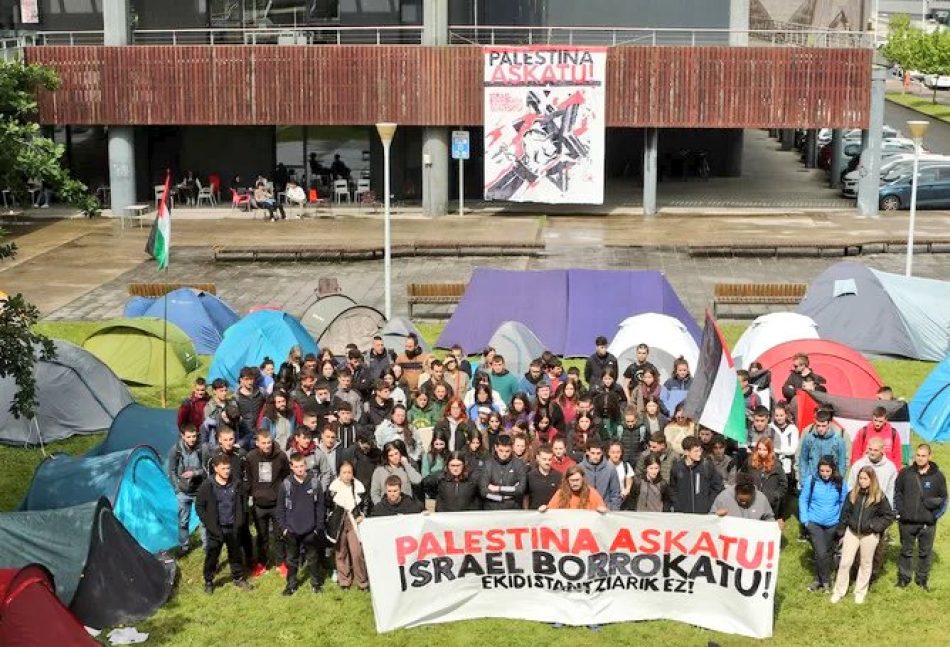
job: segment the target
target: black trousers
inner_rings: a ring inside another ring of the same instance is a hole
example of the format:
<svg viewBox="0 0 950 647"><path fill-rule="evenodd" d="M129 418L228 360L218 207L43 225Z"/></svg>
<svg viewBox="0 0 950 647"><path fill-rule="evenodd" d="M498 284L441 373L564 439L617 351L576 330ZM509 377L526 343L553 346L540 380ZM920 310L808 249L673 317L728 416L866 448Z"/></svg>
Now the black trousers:
<svg viewBox="0 0 950 647"><path fill-rule="evenodd" d="M810 522L807 526L808 535L813 547L816 567L816 580L823 585L832 586L831 571L834 549L837 544L836 526L825 527Z"/></svg>
<svg viewBox="0 0 950 647"><path fill-rule="evenodd" d="M914 553L917 552L918 559L915 577L916 582L921 583L927 582L931 565L933 544L935 539L935 525L927 524L899 523L901 548L898 569L901 580L909 581L911 578Z"/></svg>
<svg viewBox="0 0 950 647"><path fill-rule="evenodd" d="M255 505L253 509L253 515L256 534L256 543L257 553L256 562L271 568L275 563L270 559L268 544L269 542L273 547L277 565L285 561L285 548L275 516L276 506L267 507Z"/></svg>
<svg viewBox="0 0 950 647"><path fill-rule="evenodd" d="M321 562L320 548L322 543L321 538L312 532L304 535L298 535L288 532L284 537L286 542L287 564L287 586L298 586L298 572L300 564L301 553L305 552L310 577L311 585L315 587L322 585Z"/></svg>
<svg viewBox="0 0 950 647"><path fill-rule="evenodd" d="M210 531L207 535L207 541L203 572L205 583L213 581L219 558L223 548L227 547L227 555L232 577L235 581L243 579L244 575L243 554L239 538L240 530L232 526L222 526L222 537L218 538L212 536Z"/></svg>

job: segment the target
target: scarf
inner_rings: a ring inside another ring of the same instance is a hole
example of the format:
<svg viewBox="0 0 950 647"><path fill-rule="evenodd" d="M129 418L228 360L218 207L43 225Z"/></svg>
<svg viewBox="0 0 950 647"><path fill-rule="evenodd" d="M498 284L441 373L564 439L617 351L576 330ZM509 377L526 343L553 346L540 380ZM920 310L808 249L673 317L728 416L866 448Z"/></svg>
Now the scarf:
<svg viewBox="0 0 950 647"><path fill-rule="evenodd" d="M332 496L333 502L342 508L348 513L352 513L352 511L358 507L362 500L362 495L365 494L365 487L359 480L354 479L351 486L347 486L341 479L337 478L330 484L328 489Z"/></svg>

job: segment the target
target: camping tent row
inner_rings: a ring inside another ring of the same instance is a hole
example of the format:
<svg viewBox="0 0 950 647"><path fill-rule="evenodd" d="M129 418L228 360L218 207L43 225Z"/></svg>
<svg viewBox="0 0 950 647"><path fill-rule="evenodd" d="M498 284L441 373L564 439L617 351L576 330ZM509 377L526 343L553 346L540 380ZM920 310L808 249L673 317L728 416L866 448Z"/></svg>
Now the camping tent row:
<svg viewBox="0 0 950 647"><path fill-rule="evenodd" d="M186 334L192 341L198 354L209 355L214 353L221 341L225 330L240 319L239 315L221 299L209 293L190 288L180 288L158 298L132 297L127 301L124 311L125 318L145 317L163 319L167 316L167 320Z"/></svg>
<svg viewBox="0 0 950 647"><path fill-rule="evenodd" d="M796 312L811 317L817 324L821 338L841 342L861 352L941 362L950 350L950 282L892 274L872 269L858 262L846 261L834 265L818 276L809 286Z"/></svg>
<svg viewBox="0 0 950 647"><path fill-rule="evenodd" d="M176 573L175 561L160 560L139 545L114 515L107 499L103 499L64 509L37 511L0 513L0 569L18 569L34 563L41 564L53 574L58 598L85 625L98 628L136 622L151 616L170 597Z"/></svg>

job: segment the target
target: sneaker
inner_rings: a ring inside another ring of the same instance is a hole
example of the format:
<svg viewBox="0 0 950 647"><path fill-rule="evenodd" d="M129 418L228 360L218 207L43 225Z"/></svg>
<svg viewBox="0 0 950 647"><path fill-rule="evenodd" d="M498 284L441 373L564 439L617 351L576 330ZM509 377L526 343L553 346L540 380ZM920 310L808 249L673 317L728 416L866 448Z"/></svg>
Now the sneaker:
<svg viewBox="0 0 950 647"><path fill-rule="evenodd" d="M44 202L44 204L39 207L41 208L49 208L49 204L45 204Z"/></svg>
<svg viewBox="0 0 950 647"><path fill-rule="evenodd" d="M322 592L323 588L322 583L317 583L319 584L311 584L311 589L314 594L319 594Z"/></svg>
<svg viewBox="0 0 950 647"><path fill-rule="evenodd" d="M822 591L824 587L821 583L817 581L813 581L807 588L808 591L813 593Z"/></svg>
<svg viewBox="0 0 950 647"><path fill-rule="evenodd" d="M251 577L256 578L261 576L267 572L267 568L264 564L260 564L255 565L251 572Z"/></svg>
<svg viewBox="0 0 950 647"><path fill-rule="evenodd" d="M250 583L244 579L234 580L234 585L238 588L247 591L253 588Z"/></svg>
<svg viewBox="0 0 950 647"><path fill-rule="evenodd" d="M855 604L858 605L864 604L865 600L865 596L855 596L854 601Z"/></svg>
<svg viewBox="0 0 950 647"><path fill-rule="evenodd" d="M931 591L928 582L924 581L918 581L916 582L918 587L925 592L930 593Z"/></svg>
<svg viewBox="0 0 950 647"><path fill-rule="evenodd" d="M292 596L296 592L298 587L295 585L287 584L282 592L282 596Z"/></svg>
<svg viewBox="0 0 950 647"><path fill-rule="evenodd" d="M910 580L908 579L898 578L896 585L897 588L905 588L909 586L910 584Z"/></svg>
<svg viewBox="0 0 950 647"><path fill-rule="evenodd" d="M278 565L277 570L282 578L286 579L288 574L288 569L286 563L283 562Z"/></svg>
<svg viewBox="0 0 950 647"><path fill-rule="evenodd" d="M332 574L331 575L331 579L333 583L337 583L338 581L338 575L336 570L333 570Z"/></svg>
<svg viewBox="0 0 950 647"><path fill-rule="evenodd" d="M842 598L842 596L836 593L831 596L830 600L831 604L837 604Z"/></svg>
<svg viewBox="0 0 950 647"><path fill-rule="evenodd" d="M204 583L204 592L207 594L213 594L214 590L214 586L212 582L209 581Z"/></svg>

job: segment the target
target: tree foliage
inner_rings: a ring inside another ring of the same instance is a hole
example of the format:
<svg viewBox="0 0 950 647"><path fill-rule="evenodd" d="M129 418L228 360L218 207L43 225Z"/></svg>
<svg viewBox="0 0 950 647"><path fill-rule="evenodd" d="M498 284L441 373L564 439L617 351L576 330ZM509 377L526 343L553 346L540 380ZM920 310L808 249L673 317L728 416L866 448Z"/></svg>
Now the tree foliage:
<svg viewBox="0 0 950 647"><path fill-rule="evenodd" d="M71 177L62 164L63 147L43 136L35 119L37 108L36 94L40 90L55 90L59 85L59 79L53 70L47 67L15 61L0 63L0 187L8 188L23 203L28 197L28 184L31 179L39 180L62 200L71 204L88 214L96 208L97 204L84 185ZM51 359L55 354L52 340L32 331L40 312L19 293L0 301L0 378L13 377L17 390L9 410L16 416L33 417L37 403L34 367L37 360ZM17 250L14 242L0 243L0 260L14 258ZM0 229L0 240L7 234Z"/></svg>
<svg viewBox="0 0 950 647"><path fill-rule="evenodd" d="M950 75L950 31L939 29L929 33L911 25L909 17L905 15L898 15L890 19L888 42L880 51L887 59L900 65L906 73L915 70L925 75ZM934 90L934 101L936 101L936 90Z"/></svg>

